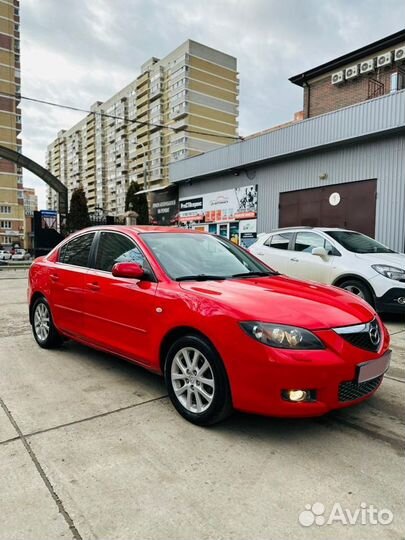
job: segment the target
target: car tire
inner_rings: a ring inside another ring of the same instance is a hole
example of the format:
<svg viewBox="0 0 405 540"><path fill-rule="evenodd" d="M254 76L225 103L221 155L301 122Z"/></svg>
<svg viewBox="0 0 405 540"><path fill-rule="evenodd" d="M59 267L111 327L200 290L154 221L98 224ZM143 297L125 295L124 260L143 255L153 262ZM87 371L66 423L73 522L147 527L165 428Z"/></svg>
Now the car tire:
<svg viewBox="0 0 405 540"><path fill-rule="evenodd" d="M63 342L63 338L54 325L50 308L48 303L44 297L39 297L34 303L32 310L32 328L35 339L39 346L45 349L57 348L61 346Z"/></svg>
<svg viewBox="0 0 405 540"><path fill-rule="evenodd" d="M166 385L172 404L183 418L199 426L207 426L220 422L232 413L232 401L228 378L222 361L213 346L205 338L194 335L187 335L175 341L168 350L165 361L164 374Z"/></svg>
<svg viewBox="0 0 405 540"><path fill-rule="evenodd" d="M367 302L374 307L375 304L373 295L370 290L370 289L365 283L360 280L354 279L348 279L340 283L339 287L355 294Z"/></svg>

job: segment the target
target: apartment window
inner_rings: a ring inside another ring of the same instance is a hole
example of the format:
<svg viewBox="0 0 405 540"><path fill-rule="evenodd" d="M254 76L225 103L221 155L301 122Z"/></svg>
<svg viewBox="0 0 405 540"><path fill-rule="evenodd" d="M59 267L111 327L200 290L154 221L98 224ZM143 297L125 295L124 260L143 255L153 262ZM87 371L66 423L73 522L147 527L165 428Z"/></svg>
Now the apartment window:
<svg viewBox="0 0 405 540"><path fill-rule="evenodd" d="M11 206L0 206L0 213L7 214L11 214Z"/></svg>
<svg viewBox="0 0 405 540"><path fill-rule="evenodd" d="M0 223L0 227L3 229L11 229L11 221L7 220L1 220Z"/></svg>

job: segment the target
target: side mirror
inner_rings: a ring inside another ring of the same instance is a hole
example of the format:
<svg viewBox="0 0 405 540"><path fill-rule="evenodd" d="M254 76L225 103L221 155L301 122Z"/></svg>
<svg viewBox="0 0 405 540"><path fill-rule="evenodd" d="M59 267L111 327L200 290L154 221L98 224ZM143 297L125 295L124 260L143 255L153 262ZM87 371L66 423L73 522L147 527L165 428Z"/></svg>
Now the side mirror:
<svg viewBox="0 0 405 540"><path fill-rule="evenodd" d="M328 256L328 253L325 248L321 247L316 247L312 249L312 255L321 256L319 257L324 258Z"/></svg>
<svg viewBox="0 0 405 540"><path fill-rule="evenodd" d="M131 278L140 280L145 275L145 271L140 264L129 262L120 262L122 263L117 263L113 266L112 271L112 275L116 277Z"/></svg>

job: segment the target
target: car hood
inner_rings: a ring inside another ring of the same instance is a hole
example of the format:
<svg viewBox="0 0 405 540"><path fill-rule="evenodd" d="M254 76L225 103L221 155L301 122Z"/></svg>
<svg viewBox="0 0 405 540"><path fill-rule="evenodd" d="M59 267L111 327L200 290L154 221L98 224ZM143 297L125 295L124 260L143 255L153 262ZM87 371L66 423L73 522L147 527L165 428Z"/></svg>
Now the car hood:
<svg viewBox="0 0 405 540"><path fill-rule="evenodd" d="M372 320L375 315L374 310L365 302L354 295L335 287L320 285L314 282L300 281L283 276L274 276L263 278L230 279L228 280L199 282L192 281L180 283L180 287L185 291L209 298L213 301L232 310L232 314L240 320L252 320L305 327L312 330L352 325Z"/></svg>
<svg viewBox="0 0 405 540"><path fill-rule="evenodd" d="M383 264L396 266L400 268L405 268L405 254L395 253L369 253L365 254L356 254L356 257L371 264Z"/></svg>

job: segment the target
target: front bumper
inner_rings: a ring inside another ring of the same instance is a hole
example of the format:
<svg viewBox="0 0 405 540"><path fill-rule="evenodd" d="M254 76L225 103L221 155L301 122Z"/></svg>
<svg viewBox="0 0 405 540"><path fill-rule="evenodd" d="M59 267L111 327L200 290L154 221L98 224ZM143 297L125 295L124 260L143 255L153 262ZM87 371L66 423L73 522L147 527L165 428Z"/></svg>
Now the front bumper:
<svg viewBox="0 0 405 540"><path fill-rule="evenodd" d="M403 287L397 287L389 289L383 296L376 298L376 309L378 312L395 313L405 313L405 286Z"/></svg>
<svg viewBox="0 0 405 540"><path fill-rule="evenodd" d="M350 406L371 397L383 381L383 374L365 383L357 383L358 364L378 359L388 351L389 343L389 334L380 322L383 333L382 345L377 353L358 348L348 342L332 330L319 331L313 332L327 345L325 350L297 351L271 348L256 342L249 336L243 336L238 343L238 354L229 365L226 361L230 380L234 408L247 412L272 416L293 417L303 417L320 416L332 410ZM283 390L291 389L312 390L316 392L316 400L307 402L289 402L282 397Z"/></svg>

